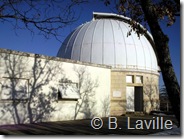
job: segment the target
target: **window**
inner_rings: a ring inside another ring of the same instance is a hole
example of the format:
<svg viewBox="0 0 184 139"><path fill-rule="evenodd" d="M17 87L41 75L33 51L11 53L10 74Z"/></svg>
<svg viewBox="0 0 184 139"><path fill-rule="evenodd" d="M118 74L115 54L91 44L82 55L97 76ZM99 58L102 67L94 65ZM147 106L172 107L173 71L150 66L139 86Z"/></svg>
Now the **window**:
<svg viewBox="0 0 184 139"><path fill-rule="evenodd" d="M76 100L80 98L80 95L78 93L78 84L76 83L61 83L58 90L59 94L58 95L59 99L71 99Z"/></svg>
<svg viewBox="0 0 184 139"><path fill-rule="evenodd" d="M2 79L1 90L1 99L6 100L13 100L11 99L23 100L28 99L28 81L27 79L13 78L4 78Z"/></svg>
<svg viewBox="0 0 184 139"><path fill-rule="evenodd" d="M143 76L136 76L136 83L143 83Z"/></svg>
<svg viewBox="0 0 184 139"><path fill-rule="evenodd" d="M126 83L133 83L133 76L131 75L127 75L126 78Z"/></svg>

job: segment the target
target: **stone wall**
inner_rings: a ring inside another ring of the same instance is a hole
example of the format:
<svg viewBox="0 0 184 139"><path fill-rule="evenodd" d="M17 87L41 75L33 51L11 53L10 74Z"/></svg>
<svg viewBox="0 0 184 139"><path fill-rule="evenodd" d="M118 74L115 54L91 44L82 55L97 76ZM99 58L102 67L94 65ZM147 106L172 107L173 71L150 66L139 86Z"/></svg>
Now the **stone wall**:
<svg viewBox="0 0 184 139"><path fill-rule="evenodd" d="M128 71L118 70L115 69L111 71L111 107L110 114L113 115L121 115L126 114L127 110L126 109L127 102L126 93L126 87L143 87L143 111L144 113L148 113L152 110L158 110L159 108L159 93L158 88L159 78L159 74L157 73L146 72L140 71L131 71L133 72ZM132 76L133 80L132 83L127 83L126 78L127 74L128 75ZM136 78L137 76L142 77L142 83L138 83L136 82Z"/></svg>
<svg viewBox="0 0 184 139"><path fill-rule="evenodd" d="M124 72L120 72L112 71L111 74L111 115L121 115L126 113L126 94L125 96L126 92L126 82L125 77L126 77Z"/></svg>

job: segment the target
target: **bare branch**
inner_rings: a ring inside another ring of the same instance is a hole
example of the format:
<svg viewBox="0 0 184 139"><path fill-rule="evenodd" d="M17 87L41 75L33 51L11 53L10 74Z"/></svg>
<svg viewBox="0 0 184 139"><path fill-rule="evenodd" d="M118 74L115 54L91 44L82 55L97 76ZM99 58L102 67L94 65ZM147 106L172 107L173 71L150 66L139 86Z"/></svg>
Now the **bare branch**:
<svg viewBox="0 0 184 139"><path fill-rule="evenodd" d="M67 26L76 21L78 16L74 10L75 6L79 5L79 4L87 2L88 1L82 0L63 1L61 0L51 0L53 1L45 0L32 1L26 0L7 0L9 1L4 1L0 2L0 21L1 23L10 22L15 29L19 29L19 28L23 29L27 29L32 32L31 33L35 32L35 29L38 30L39 34L43 35L47 38L48 38L53 35L58 40L60 28L61 29Z"/></svg>

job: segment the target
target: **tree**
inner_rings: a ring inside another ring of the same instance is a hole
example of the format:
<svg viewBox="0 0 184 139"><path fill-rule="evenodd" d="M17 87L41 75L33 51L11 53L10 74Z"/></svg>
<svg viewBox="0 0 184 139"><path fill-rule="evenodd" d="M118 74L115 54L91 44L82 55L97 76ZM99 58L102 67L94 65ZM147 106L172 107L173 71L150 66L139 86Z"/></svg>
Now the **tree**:
<svg viewBox="0 0 184 139"><path fill-rule="evenodd" d="M51 36L54 36L57 40L59 35L58 33L61 29L67 25L69 25L78 19L76 12L74 11L74 7L80 4L85 2L85 0L73 0L69 1L55 0L38 0L34 1L26 0L3 0L1 1L0 2L0 22L3 23L10 23L14 28L15 29L27 29L34 35L38 30L39 34L44 35L47 39Z"/></svg>
<svg viewBox="0 0 184 139"><path fill-rule="evenodd" d="M160 88L160 97L159 95L160 99L160 109L161 111L165 111L169 112L170 110L170 103L168 99L168 96L165 86L162 86L162 88Z"/></svg>
<svg viewBox="0 0 184 139"><path fill-rule="evenodd" d="M133 30L137 32L138 35L145 34L146 30L141 27L140 23L144 24L144 26L149 26L154 41L153 44L153 48L157 56L159 66L160 66L163 77L164 84L165 84L169 99L171 103L173 110L174 113L178 122L178 126L180 126L180 87L177 80L173 67L171 60L169 49L169 44L168 46L169 39L168 37L163 31L159 24L162 20L167 23L167 27L171 25L175 22L176 18L175 17L180 15L180 1L178 0L160 0L156 1L146 0L121 0L117 3L116 3L119 13L129 17L131 18L130 23ZM106 2L107 5L111 3L109 0L104 0L109 2L109 3ZM150 37L149 40L151 41Z"/></svg>

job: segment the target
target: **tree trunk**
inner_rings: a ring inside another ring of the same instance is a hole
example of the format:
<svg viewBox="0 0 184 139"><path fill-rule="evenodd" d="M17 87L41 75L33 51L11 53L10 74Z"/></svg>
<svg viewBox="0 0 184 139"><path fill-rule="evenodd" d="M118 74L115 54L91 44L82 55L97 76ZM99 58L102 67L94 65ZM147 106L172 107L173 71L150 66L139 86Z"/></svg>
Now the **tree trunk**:
<svg viewBox="0 0 184 139"><path fill-rule="evenodd" d="M163 77L164 84L165 84L168 95L172 108L177 120L178 120L178 126L180 126L180 87L177 80L172 64L170 56L169 48L168 44L169 40L167 36L165 35L160 27L158 20L157 15L154 14L154 10L153 12L150 4L150 0L141 0L141 5L147 21L151 31L155 44L155 50L157 55L158 63L161 69Z"/></svg>

